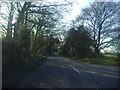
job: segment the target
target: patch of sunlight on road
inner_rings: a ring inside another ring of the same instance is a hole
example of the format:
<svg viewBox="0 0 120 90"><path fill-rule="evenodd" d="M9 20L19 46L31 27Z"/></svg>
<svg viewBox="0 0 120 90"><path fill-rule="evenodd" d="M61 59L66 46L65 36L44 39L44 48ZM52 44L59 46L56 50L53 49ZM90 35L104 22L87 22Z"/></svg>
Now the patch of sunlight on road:
<svg viewBox="0 0 120 90"><path fill-rule="evenodd" d="M49 63L49 62L43 65L49 66L62 68L65 68L65 66L58 64L60 65L53 63Z"/></svg>
<svg viewBox="0 0 120 90"><path fill-rule="evenodd" d="M63 58L61 57L47 57L48 59L55 60L63 60Z"/></svg>
<svg viewBox="0 0 120 90"><path fill-rule="evenodd" d="M81 72L85 72L95 74L97 72L85 70L80 70Z"/></svg>
<svg viewBox="0 0 120 90"><path fill-rule="evenodd" d="M56 57L46 57L49 59L56 59Z"/></svg>
<svg viewBox="0 0 120 90"><path fill-rule="evenodd" d="M85 72L93 74L98 74L102 76L110 77L113 78L120 79L120 78L116 76L112 76L107 74L101 74L96 72L85 70L80 70L78 71Z"/></svg>
<svg viewBox="0 0 120 90"><path fill-rule="evenodd" d="M120 79L119 77L109 75L105 74L102 75L108 77L119 79Z"/></svg>

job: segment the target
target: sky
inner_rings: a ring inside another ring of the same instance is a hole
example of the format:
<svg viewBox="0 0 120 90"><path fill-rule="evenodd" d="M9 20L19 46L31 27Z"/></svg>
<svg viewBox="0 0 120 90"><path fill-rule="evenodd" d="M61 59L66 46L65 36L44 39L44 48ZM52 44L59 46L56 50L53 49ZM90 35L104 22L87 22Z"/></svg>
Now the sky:
<svg viewBox="0 0 120 90"><path fill-rule="evenodd" d="M71 10L68 16L68 13L66 16L65 14L65 18L64 16L66 22L68 22L73 19L75 19L76 16L80 14L82 8L88 7L90 2L90 0L76 0L72 1L74 2Z"/></svg>
<svg viewBox="0 0 120 90"><path fill-rule="evenodd" d="M80 14L81 9L86 7L90 5L88 4L94 0L44 0L42 1L53 3L54 2L55 3L59 2L57 3L62 3L63 4L67 2L71 3L72 2L71 12L70 10L68 14L68 12L66 13L64 13L64 17L63 22L67 22L66 23L70 21L71 20L75 19L75 17L79 14Z"/></svg>
<svg viewBox="0 0 120 90"><path fill-rule="evenodd" d="M64 4L62 3L66 3L66 1L69 2L73 2L72 7L70 12L65 14L64 17L64 18L66 22L71 20L75 18L78 14L80 14L81 9L85 7L89 6L89 2L92 2L94 0L83 0L85 1L81 0L42 0L46 2L52 2L50 3L54 2L58 2ZM3 6L0 10L0 12L4 12L5 13L4 7ZM69 15L68 16L68 14L69 14Z"/></svg>
<svg viewBox="0 0 120 90"><path fill-rule="evenodd" d="M68 12L64 12L62 13L63 17L61 21L62 23L61 22L59 26L58 27L58 28L61 27L63 28L64 26L64 30L69 30L69 29L71 26L71 21L75 19L76 17L76 16L80 15L81 12L83 8L90 6L88 5L94 0L62 0L58 2L61 3L59 2L64 3L68 2L71 3L72 1L72 4L70 8L72 9ZM57 1L59 0L56 0ZM53 0L53 1L54 1L54 0Z"/></svg>

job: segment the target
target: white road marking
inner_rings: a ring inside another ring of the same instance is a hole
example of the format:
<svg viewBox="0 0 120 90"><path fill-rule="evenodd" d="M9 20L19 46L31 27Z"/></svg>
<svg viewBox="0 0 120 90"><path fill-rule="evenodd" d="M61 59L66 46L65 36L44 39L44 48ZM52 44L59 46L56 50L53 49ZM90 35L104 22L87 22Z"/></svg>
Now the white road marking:
<svg viewBox="0 0 120 90"><path fill-rule="evenodd" d="M68 66L70 66L76 71L79 73L81 72L79 71L90 73L95 74L96 72L86 70L82 70L78 71L74 66L70 65ZM107 75L108 74L98 74L103 76L110 77L120 79L119 77Z"/></svg>
<svg viewBox="0 0 120 90"><path fill-rule="evenodd" d="M74 66L70 65L73 69L79 73L80 73Z"/></svg>

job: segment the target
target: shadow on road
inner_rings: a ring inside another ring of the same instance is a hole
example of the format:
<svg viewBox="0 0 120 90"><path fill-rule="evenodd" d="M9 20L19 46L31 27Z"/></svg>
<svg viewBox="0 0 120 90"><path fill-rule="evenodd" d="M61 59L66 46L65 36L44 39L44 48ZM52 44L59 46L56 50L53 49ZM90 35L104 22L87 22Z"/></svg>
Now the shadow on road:
<svg viewBox="0 0 120 90"><path fill-rule="evenodd" d="M40 63L40 64L35 71L34 71L29 75L25 78L25 79L19 86L19 88L118 88L118 77L117 68L111 67L103 67L99 65L97 66L98 65L93 66L93 64L85 64L76 62L65 58L60 56L59 54L55 53L54 53L49 57L42 63Z"/></svg>

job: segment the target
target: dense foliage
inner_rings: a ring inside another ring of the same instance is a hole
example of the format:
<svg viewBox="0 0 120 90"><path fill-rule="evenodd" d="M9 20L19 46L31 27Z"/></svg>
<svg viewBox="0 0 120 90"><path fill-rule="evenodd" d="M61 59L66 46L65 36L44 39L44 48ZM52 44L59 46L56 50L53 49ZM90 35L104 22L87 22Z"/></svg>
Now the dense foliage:
<svg viewBox="0 0 120 90"><path fill-rule="evenodd" d="M60 48L62 48L62 53L64 53L64 55L72 56L81 57L86 57L91 55L89 54L93 52L92 51L90 47L91 45L92 47L92 40L90 36L90 35L87 30L84 30L86 29L82 26L80 26L76 29L72 28L68 31L67 37L65 39L64 45Z"/></svg>
<svg viewBox="0 0 120 90"><path fill-rule="evenodd" d="M4 20L4 16L6 15L7 20L6 18L7 25L3 23L1 23L1 27L4 31L5 34L4 34L2 42L3 42L2 48L3 56L3 63L15 63L23 60L24 63L24 57L29 57L32 55L49 55L52 53L54 45L58 43L59 40L56 38L55 37L53 29L57 24L58 20L60 19L60 15L59 10L57 7L58 6L52 6L48 4L44 4L41 2L38 3L34 2L23 2L25 3L17 2L10 2L6 3L2 3L7 7L8 10L7 15L5 14L1 14ZM57 39L58 41L56 41Z"/></svg>

